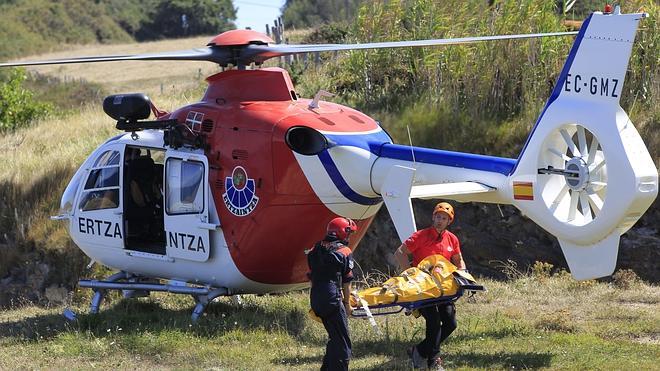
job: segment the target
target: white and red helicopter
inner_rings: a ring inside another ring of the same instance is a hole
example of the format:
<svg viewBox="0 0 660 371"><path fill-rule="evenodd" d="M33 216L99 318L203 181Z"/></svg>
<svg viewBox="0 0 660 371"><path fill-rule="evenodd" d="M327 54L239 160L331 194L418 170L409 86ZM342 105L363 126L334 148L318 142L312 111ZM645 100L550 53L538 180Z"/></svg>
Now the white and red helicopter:
<svg viewBox="0 0 660 371"><path fill-rule="evenodd" d="M324 235L326 223L338 215L356 220L360 230L350 243L356 248L377 211L385 203L401 240L416 230L411 198L437 198L513 205L558 239L574 278L589 279L609 275L614 272L620 236L635 224L658 195L658 172L640 136L619 103L637 26L646 13L622 14L618 7L613 11L595 12L584 21L557 82L518 159L511 159L394 144L376 120L354 109L321 100L322 91L313 99L299 99L287 71L280 68L247 69L273 57L312 52L460 44L506 39L563 35L572 33L513 35L342 45L277 45L266 35L250 30L227 31L213 38L207 48L167 53L93 57L0 64L10 66L137 60L207 61L236 68L207 77L208 87L202 100L168 113L160 111L142 94L113 95L104 100L104 110L117 121L117 128L126 132L106 141L92 153L73 176L62 197L59 219L67 221L72 239L93 260L120 271L105 280L82 280L79 285L96 290L90 311L97 312L107 289L117 289L134 296L154 291L191 294L198 300L192 318L197 319L211 299L228 294L282 292L307 286L305 251ZM157 120L146 121L153 111Z"/></svg>

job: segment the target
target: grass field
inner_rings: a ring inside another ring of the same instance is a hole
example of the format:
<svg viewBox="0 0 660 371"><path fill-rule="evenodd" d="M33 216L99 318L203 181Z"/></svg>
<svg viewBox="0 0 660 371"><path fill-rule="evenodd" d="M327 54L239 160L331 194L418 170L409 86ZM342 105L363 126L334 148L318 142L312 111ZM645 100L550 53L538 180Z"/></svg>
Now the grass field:
<svg viewBox="0 0 660 371"><path fill-rule="evenodd" d="M61 80L74 79L83 79L90 82L102 84L111 93L143 92L152 97L163 95L172 96L194 88L201 84L204 78L221 70L216 65L206 62L192 62L162 61L157 63L142 61L127 61L102 63L40 66L28 68L32 71L60 78ZM23 60L41 60L100 55L119 55L151 53L199 48L204 48L214 36L205 36L192 38L140 43L108 45L95 45L73 46L64 51L57 52L23 58Z"/></svg>
<svg viewBox="0 0 660 371"><path fill-rule="evenodd" d="M326 339L323 327L307 317L307 293L303 291L277 296L243 296L241 305L224 298L210 305L204 317L195 325L189 319L194 303L189 297L155 294L151 298L114 300L104 306L99 315L86 315L87 302L77 301L71 305L79 314L78 322L68 324L61 315L63 307L39 308L28 306L0 312L0 369L34 368L59 369L200 369L239 370L306 370L320 368ZM454 370L547 369L654 370L660 359L660 288L635 281L625 285L574 281L566 273L554 276L528 275L506 282L482 280L489 291L470 298L462 298L457 304L459 327L442 348L447 368ZM422 339L424 320L397 314L376 318L382 334L377 334L365 320L350 319L354 354L351 370L409 370L405 348Z"/></svg>

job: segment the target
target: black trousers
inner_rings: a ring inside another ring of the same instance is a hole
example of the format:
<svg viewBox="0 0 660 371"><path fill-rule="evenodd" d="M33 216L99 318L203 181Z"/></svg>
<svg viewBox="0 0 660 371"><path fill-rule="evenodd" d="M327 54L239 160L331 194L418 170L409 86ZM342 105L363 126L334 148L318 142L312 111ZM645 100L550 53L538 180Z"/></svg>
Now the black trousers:
<svg viewBox="0 0 660 371"><path fill-rule="evenodd" d="M455 306L453 303L447 304L418 309L426 321L425 339L417 345L417 349L421 356L427 358L430 363L438 356L440 345L457 327Z"/></svg>
<svg viewBox="0 0 660 371"><path fill-rule="evenodd" d="M344 306L341 303L336 309L321 317L324 326L329 336L321 370L323 371L348 370L349 361L351 357L351 342L349 334L347 318Z"/></svg>

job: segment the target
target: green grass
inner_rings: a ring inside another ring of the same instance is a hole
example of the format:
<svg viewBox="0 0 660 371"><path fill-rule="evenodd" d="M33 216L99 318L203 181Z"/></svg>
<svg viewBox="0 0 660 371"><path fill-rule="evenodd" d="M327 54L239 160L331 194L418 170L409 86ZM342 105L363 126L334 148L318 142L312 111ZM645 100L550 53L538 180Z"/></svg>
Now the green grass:
<svg viewBox="0 0 660 371"><path fill-rule="evenodd" d="M19 365L24 368L125 369L131 368L253 370L296 370L319 369L324 351L326 335L322 326L307 317L308 304L307 293L303 291L283 295L263 296L245 295L240 305L223 298L211 305L196 325L189 321L194 302L187 296L156 294L149 298L125 300L114 299L97 315L86 314L87 302L77 301L70 305L80 314L77 323L67 323L60 315L64 307L42 308L26 306L0 312L0 369L9 369ZM641 283L624 290L602 282L577 283L565 275L546 277L526 275L521 278L506 282L481 280L490 291L459 300L457 307L459 327L441 349L448 369L466 370L533 369L628 369L653 370L660 356L660 287ZM354 319L350 321L354 354L351 370L409 370L405 348L422 339L424 319L398 314L376 318L382 335L376 334L366 320Z"/></svg>

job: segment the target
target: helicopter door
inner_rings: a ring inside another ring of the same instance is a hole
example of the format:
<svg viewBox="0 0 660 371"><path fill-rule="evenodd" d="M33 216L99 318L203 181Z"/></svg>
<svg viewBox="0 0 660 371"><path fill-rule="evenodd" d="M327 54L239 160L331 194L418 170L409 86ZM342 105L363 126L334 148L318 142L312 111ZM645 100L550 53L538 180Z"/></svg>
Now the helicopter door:
<svg viewBox="0 0 660 371"><path fill-rule="evenodd" d="M206 157L202 155L175 151L167 151L165 162L165 228L167 256L196 261L206 261L210 254L208 211L209 194L208 181L208 165Z"/></svg>
<svg viewBox="0 0 660 371"><path fill-rule="evenodd" d="M121 153L124 146L110 145L102 152L98 156L86 171L84 184L80 192L80 198L73 218L71 231L81 243L92 245L100 245L104 247L120 249L124 247L122 222L121 185Z"/></svg>

